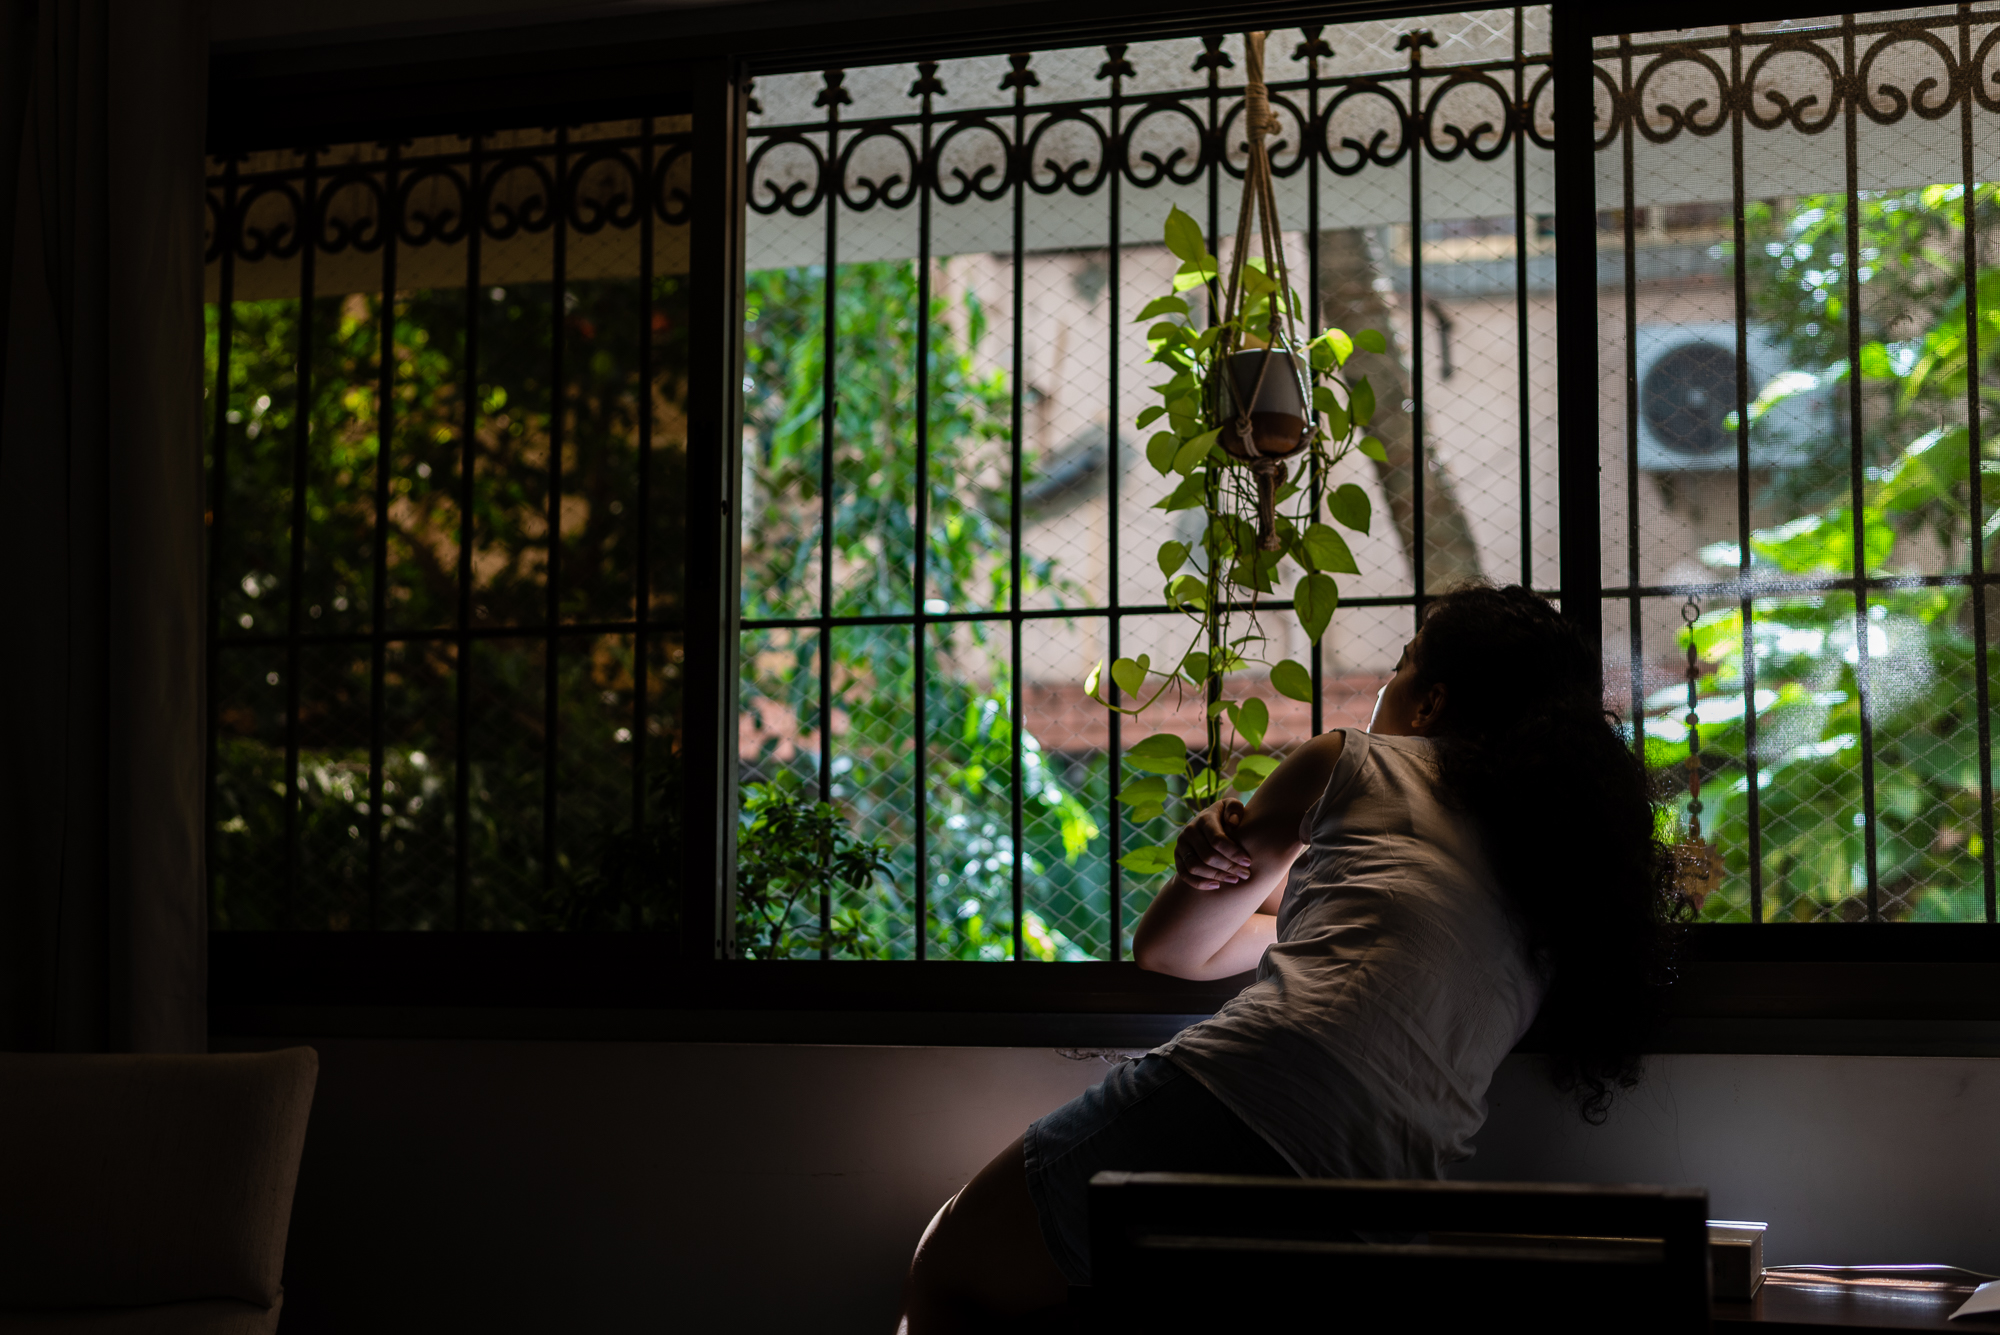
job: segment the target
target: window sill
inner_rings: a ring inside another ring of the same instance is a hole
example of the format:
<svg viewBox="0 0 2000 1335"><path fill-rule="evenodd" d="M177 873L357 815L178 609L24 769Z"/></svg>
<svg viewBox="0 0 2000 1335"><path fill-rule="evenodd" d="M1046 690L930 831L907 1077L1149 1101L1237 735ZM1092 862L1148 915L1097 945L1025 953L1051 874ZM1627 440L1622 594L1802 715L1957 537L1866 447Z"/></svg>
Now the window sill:
<svg viewBox="0 0 2000 1335"><path fill-rule="evenodd" d="M683 961L664 937L602 934L213 933L210 971L211 1033L229 1037L432 1038L1111 1047L1150 1047L1221 1006L1247 979L1194 984L1118 964ZM1703 927L1694 930L1654 1050L1875 1055L2000 1056L2000 933L1984 926L1895 925ZM1521 1049L1540 1047L1531 1032Z"/></svg>

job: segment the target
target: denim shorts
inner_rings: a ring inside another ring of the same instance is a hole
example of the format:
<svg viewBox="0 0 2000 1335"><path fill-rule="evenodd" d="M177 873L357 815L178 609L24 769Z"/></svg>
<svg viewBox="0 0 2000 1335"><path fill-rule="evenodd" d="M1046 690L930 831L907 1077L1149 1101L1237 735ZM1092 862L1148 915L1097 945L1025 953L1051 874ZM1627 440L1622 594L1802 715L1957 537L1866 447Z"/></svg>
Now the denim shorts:
<svg viewBox="0 0 2000 1335"><path fill-rule="evenodd" d="M1165 1057L1150 1055L1114 1068L1098 1085L1030 1125L1023 1140L1027 1178L1048 1251L1073 1286L1090 1284L1088 1182L1100 1170L1191 1172L1296 1177L1289 1163L1198 1081Z"/></svg>

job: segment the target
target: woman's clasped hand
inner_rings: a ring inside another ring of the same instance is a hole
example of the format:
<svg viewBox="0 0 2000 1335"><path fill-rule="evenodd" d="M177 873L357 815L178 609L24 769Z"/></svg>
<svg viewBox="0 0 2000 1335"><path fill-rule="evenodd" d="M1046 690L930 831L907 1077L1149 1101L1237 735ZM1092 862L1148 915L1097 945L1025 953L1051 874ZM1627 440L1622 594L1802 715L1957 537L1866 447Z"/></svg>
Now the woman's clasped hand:
<svg viewBox="0 0 2000 1335"><path fill-rule="evenodd" d="M1176 843L1175 862L1177 871L1194 888L1207 891L1241 883L1249 878L1252 859L1237 840L1246 809L1242 802L1230 799L1205 808L1182 831Z"/></svg>

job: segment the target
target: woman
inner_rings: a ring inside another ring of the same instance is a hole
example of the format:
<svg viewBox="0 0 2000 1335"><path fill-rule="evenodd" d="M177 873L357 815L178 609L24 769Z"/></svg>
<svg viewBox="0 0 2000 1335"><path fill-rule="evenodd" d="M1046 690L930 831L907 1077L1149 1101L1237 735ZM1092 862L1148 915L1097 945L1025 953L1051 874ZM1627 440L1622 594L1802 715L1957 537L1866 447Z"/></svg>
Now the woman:
<svg viewBox="0 0 2000 1335"><path fill-rule="evenodd" d="M1539 1014L1558 1078L1588 1121L1601 1121L1616 1091L1636 1083L1643 1032L1664 973L1666 936L1678 907L1645 773L1604 712L1598 655L1545 600L1524 588L1465 587L1434 600L1379 698L1368 731L1332 730L1289 755L1249 801L1210 806L1179 837L1175 875L1142 917L1132 949L1141 967L1202 980L1257 970L1257 980L1218 1012L1033 1125L937 1213L908 1272L904 1330L913 1335L966 1329L977 1313L1024 1314L1062 1305L1069 1284L1089 1283L1086 1184L1102 1168L1370 1178L1439 1178L1443 1165L1469 1155L1492 1072Z"/></svg>

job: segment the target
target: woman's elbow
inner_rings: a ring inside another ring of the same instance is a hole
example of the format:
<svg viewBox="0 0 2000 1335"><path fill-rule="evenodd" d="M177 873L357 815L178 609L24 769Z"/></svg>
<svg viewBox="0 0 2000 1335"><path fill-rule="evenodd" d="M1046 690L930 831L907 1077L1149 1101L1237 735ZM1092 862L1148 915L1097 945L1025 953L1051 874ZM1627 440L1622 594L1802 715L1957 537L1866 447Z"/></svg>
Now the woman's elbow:
<svg viewBox="0 0 2000 1335"><path fill-rule="evenodd" d="M1135 934L1131 958L1141 969L1183 979L1202 980L1208 977L1204 970L1207 960L1194 958L1185 950L1175 948L1174 943L1141 933Z"/></svg>
<svg viewBox="0 0 2000 1335"><path fill-rule="evenodd" d="M1182 971L1183 963L1168 941L1162 940L1159 933L1146 931L1143 923L1135 934L1130 955L1134 963L1143 970L1181 977L1187 976Z"/></svg>

